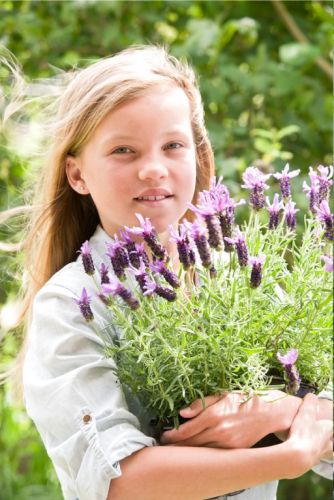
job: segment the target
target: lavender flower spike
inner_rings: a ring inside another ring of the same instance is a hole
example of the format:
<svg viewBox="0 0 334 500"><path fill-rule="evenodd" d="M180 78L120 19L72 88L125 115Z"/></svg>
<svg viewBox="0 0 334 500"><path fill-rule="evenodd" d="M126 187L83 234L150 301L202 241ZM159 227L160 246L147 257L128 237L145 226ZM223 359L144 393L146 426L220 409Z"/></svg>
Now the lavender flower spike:
<svg viewBox="0 0 334 500"><path fill-rule="evenodd" d="M111 263L116 276L120 279L125 279L125 270L129 264L129 259L127 251L124 247L124 243L120 241L115 237L115 240L111 243L106 243L107 247L107 251L106 255L110 258Z"/></svg>
<svg viewBox="0 0 334 500"><path fill-rule="evenodd" d="M264 191L269 187L265 182L266 180L270 178L271 174L264 174L257 168L252 166L247 168L242 177L245 184L241 186L251 190L250 198L250 202L254 210L258 211L259 210L264 207L265 203Z"/></svg>
<svg viewBox="0 0 334 500"><path fill-rule="evenodd" d="M250 285L252 288L256 288L261 284L262 278L262 267L265 260L265 255L261 254L256 257L249 257L249 261L248 261L252 266L250 281Z"/></svg>
<svg viewBox="0 0 334 500"><path fill-rule="evenodd" d="M93 321L94 317L94 316L90 306L91 299L88 294L86 289L84 288L83 287L81 295L79 299L74 299L76 304L79 306L82 315L87 322Z"/></svg>
<svg viewBox="0 0 334 500"><path fill-rule="evenodd" d="M103 263L101 263L99 270L100 271L101 279L101 284L106 284L110 282L110 280L108 272L108 267Z"/></svg>
<svg viewBox="0 0 334 500"><path fill-rule="evenodd" d="M169 232L171 237L169 241L176 242L178 253L179 258L180 262L186 271L193 263L191 259L191 251L189 240L187 235L186 228L183 224L179 224L178 232L171 224L169 227Z"/></svg>
<svg viewBox="0 0 334 500"><path fill-rule="evenodd" d="M136 216L139 222L141 227L136 227L130 228L126 227L126 230L131 233L137 235L142 236L150 248L152 252L158 259L163 260L168 260L168 255L166 250L161 244L158 240L158 236L155 229L151 223L149 218L145 218L140 214L136 212Z"/></svg>
<svg viewBox="0 0 334 500"><path fill-rule="evenodd" d="M176 292L170 288L164 287L158 284L153 281L148 281L146 285L146 290L144 294L145 295L151 295L155 293L170 302L175 301L176 297Z"/></svg>
<svg viewBox="0 0 334 500"><path fill-rule="evenodd" d="M211 259L210 248L206 236L206 231L204 227L196 220L193 223L185 222L186 227L189 229L191 236L195 243L202 262L203 266L207 268L212 268L212 263Z"/></svg>
<svg viewBox="0 0 334 500"><path fill-rule="evenodd" d="M315 208L319 203L320 199L319 190L319 183L318 176L311 166L309 169L310 187L304 180L303 185L303 190L307 195L309 199L309 208L312 213L315 213Z"/></svg>
<svg viewBox="0 0 334 500"><path fill-rule="evenodd" d="M121 237L124 242L124 245L127 251L129 258L130 263L135 267L139 267L140 263L139 256L137 251L136 244L131 237L128 231L126 230L121 230L120 233Z"/></svg>
<svg viewBox="0 0 334 500"><path fill-rule="evenodd" d="M191 203L188 204L189 208L194 212L199 215L203 218L206 224L208 232L208 238L209 246L217 250L221 250L221 242L222 244L221 238L218 221L215 216L215 211L211 203L210 199L206 200L206 205L196 206Z"/></svg>
<svg viewBox="0 0 334 500"><path fill-rule="evenodd" d="M142 258L140 256L140 264L138 268L130 264L128 268L128 269L130 273L136 280L139 285L140 288L143 293L146 291L146 286L149 279L149 276L146 269L146 266Z"/></svg>
<svg viewBox="0 0 334 500"><path fill-rule="evenodd" d="M95 269L91 253L91 249L88 241L85 241L82 245L80 249L80 255L81 255L84 268L85 272L89 275L93 275L95 271Z"/></svg>
<svg viewBox="0 0 334 500"><path fill-rule="evenodd" d="M126 289L124 285L116 279L112 279L109 284L103 284L102 287L103 293L107 295L118 296L133 310L139 308L139 302L133 295L130 291Z"/></svg>
<svg viewBox="0 0 334 500"><path fill-rule="evenodd" d="M320 204L319 207L315 207L316 214L318 218L323 224L325 230L324 234L324 238L325 238L329 241L333 241L334 232L333 227L334 218L330 211L329 205L327 201L323 200Z"/></svg>
<svg viewBox="0 0 334 500"><path fill-rule="evenodd" d="M273 199L273 203L271 205L268 197L266 197L266 202L268 206L269 218L269 229L271 230L276 229L279 223L279 213L284 207L282 201L279 201L279 196L276 192Z"/></svg>
<svg viewBox="0 0 334 500"><path fill-rule="evenodd" d="M152 264L150 264L150 269L155 272L162 275L165 279L173 288L177 288L180 287L180 282L178 278L171 270L167 268L165 263L166 262L157 260Z"/></svg>
<svg viewBox="0 0 334 500"><path fill-rule="evenodd" d="M287 163L284 168L282 172L280 173L273 174L274 177L280 181L280 188L283 199L289 199L291 196L291 188L290 179L297 176L300 172L300 170L295 170L291 172L289 172L289 164Z"/></svg>
<svg viewBox="0 0 334 500"><path fill-rule="evenodd" d="M317 178L319 186L319 202L323 201L323 200L327 201L329 198L330 193L330 189L333 183L332 179L331 179L333 175L333 166L331 165L328 167L322 166L324 165L319 165L317 169L320 174L321 175L317 175Z"/></svg>
<svg viewBox="0 0 334 500"><path fill-rule="evenodd" d="M326 255L322 255L321 258L325 263L325 271L329 272L333 272L333 266L334 268L333 261L333 257L331 256Z"/></svg>
<svg viewBox="0 0 334 500"><path fill-rule="evenodd" d="M289 381L288 386L288 392L291 394L296 394L300 386L301 380L297 369L295 366L298 356L298 349L291 349L287 354L283 355L277 352L277 357L280 362L283 366L285 370L287 377Z"/></svg>
<svg viewBox="0 0 334 500"><path fill-rule="evenodd" d="M295 209L295 203L290 200L289 200L285 207L285 218L286 224L289 229L294 230L296 227L296 214L299 210L300 209Z"/></svg>
<svg viewBox="0 0 334 500"><path fill-rule="evenodd" d="M237 228L236 231L236 236L234 239L225 237L224 239L229 243L233 245L235 245L237 253L238 259L238 260L240 267L244 267L247 266L248 262L248 251L244 236L243 235L241 231Z"/></svg>

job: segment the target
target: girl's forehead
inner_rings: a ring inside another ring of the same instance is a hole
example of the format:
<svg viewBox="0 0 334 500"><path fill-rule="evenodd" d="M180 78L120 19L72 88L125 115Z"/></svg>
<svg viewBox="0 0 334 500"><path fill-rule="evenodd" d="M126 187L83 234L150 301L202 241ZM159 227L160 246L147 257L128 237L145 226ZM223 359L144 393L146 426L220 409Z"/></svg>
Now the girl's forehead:
<svg viewBox="0 0 334 500"><path fill-rule="evenodd" d="M152 102L159 103L159 107L177 106L182 102L186 104L190 107L190 101L185 91L178 85L170 83L165 83L163 84L155 85L149 88L140 90L136 93L124 98L122 102L108 112L110 113L120 111L131 108L149 105Z"/></svg>
<svg viewBox="0 0 334 500"><path fill-rule="evenodd" d="M144 94L124 101L115 108L106 113L98 128L102 129L109 124L113 123L117 125L124 124L130 126L136 123L151 120L155 120L157 116L166 121L188 122L191 114L191 108L189 100L184 90L177 86L170 87L155 88L147 90Z"/></svg>

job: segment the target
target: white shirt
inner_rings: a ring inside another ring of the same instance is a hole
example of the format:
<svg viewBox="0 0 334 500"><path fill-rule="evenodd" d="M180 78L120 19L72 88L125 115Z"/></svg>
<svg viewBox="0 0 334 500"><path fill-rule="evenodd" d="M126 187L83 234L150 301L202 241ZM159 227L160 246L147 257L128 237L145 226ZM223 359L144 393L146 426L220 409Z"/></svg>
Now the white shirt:
<svg viewBox="0 0 334 500"><path fill-rule="evenodd" d="M150 417L137 401L125 388L121 388L115 372L115 363L104 356L104 343L91 324L84 320L74 299L79 297L84 286L92 297L96 292L92 278L84 273L81 258L69 264L57 273L44 285L35 298L23 374L24 393L27 410L38 430L57 473L65 500L103 500L107 498L110 481L121 475L119 461L144 447L156 445L156 441L148 435ZM249 489L230 498L246 500L272 500L276 499L277 481ZM99 225L90 242L94 262L99 266L102 261L108 264L105 242L111 240ZM92 299L92 307L98 328L102 328L110 321L107 310L99 298ZM329 464L322 464L323 473L330 478Z"/></svg>

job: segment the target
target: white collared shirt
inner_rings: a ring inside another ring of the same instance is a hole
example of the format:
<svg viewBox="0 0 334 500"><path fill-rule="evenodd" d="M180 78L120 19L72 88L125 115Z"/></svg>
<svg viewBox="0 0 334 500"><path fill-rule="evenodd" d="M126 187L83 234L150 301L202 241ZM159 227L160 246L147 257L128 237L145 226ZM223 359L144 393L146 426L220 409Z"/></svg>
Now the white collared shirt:
<svg viewBox="0 0 334 500"><path fill-rule="evenodd" d="M150 417L133 396L121 388L115 372L115 363L104 356L104 343L90 323L85 321L73 299L79 297L84 286L92 296L96 293L92 278L84 273L81 259L66 266L52 277L43 287L35 298L23 375L24 393L27 410L38 430L57 473L65 500L103 500L107 498L110 481L121 475L119 461L144 447L156 445L156 441L148 435ZM246 500L274 500L276 496L277 482L271 482L245 491L231 498ZM93 258L98 267L101 262L107 263L105 242L111 240L99 225L90 242ZM97 298L92 301L95 321L101 329L109 322L108 313L102 302ZM330 477L329 464L322 464L323 474Z"/></svg>

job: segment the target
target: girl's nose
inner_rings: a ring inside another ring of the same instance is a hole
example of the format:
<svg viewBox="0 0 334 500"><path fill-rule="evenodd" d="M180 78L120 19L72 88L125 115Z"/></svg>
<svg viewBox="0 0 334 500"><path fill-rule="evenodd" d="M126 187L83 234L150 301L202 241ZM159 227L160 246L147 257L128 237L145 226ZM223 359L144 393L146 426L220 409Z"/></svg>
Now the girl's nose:
<svg viewBox="0 0 334 500"><path fill-rule="evenodd" d="M153 160L147 161L143 160L143 164L139 167L138 175L139 179L143 181L148 180L156 180L166 178L168 175L168 169L160 160Z"/></svg>

